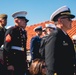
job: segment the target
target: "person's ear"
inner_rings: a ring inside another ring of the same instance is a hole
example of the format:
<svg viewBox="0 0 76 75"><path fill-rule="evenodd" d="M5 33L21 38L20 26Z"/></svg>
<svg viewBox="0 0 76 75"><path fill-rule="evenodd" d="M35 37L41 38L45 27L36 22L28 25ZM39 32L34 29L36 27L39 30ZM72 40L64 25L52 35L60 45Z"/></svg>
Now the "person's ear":
<svg viewBox="0 0 76 75"><path fill-rule="evenodd" d="M18 23L18 20L17 19L13 20L17 23Z"/></svg>

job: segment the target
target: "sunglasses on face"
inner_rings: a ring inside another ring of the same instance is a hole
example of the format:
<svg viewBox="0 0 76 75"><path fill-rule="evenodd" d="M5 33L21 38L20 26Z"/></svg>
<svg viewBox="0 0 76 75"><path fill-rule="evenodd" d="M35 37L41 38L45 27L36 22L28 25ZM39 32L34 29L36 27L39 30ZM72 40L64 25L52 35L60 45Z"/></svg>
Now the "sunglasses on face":
<svg viewBox="0 0 76 75"><path fill-rule="evenodd" d="M46 65L42 65L42 68L46 68Z"/></svg>
<svg viewBox="0 0 76 75"><path fill-rule="evenodd" d="M63 17L60 19L66 19L67 18L70 22L71 20L71 18L69 17Z"/></svg>

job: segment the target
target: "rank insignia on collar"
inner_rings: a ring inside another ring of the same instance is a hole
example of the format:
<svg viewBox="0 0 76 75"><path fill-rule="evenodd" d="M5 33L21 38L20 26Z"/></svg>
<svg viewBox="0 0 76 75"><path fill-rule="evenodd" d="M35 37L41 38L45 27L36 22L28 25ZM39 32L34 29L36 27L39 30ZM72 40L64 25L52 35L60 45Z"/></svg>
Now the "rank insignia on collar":
<svg viewBox="0 0 76 75"><path fill-rule="evenodd" d="M67 42L63 41L63 45L67 46L69 44Z"/></svg>

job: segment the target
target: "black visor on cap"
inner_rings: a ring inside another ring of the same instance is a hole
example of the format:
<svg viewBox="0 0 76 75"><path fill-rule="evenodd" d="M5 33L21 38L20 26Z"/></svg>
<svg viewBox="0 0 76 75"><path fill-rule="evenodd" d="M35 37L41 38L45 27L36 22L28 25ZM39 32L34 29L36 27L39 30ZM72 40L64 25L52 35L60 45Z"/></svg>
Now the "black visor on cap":
<svg viewBox="0 0 76 75"><path fill-rule="evenodd" d="M75 17L75 16L70 13L70 11L65 11L60 13L54 17L53 21L57 21L59 17L67 15L65 16L67 16L72 19ZM66 14L67 12L71 14ZM60 14L63 13L65 14Z"/></svg>
<svg viewBox="0 0 76 75"><path fill-rule="evenodd" d="M21 19L25 19L26 23L27 22L30 20L26 19L26 17L15 17Z"/></svg>
<svg viewBox="0 0 76 75"><path fill-rule="evenodd" d="M39 29L35 29L35 31L42 31L42 29L40 27Z"/></svg>

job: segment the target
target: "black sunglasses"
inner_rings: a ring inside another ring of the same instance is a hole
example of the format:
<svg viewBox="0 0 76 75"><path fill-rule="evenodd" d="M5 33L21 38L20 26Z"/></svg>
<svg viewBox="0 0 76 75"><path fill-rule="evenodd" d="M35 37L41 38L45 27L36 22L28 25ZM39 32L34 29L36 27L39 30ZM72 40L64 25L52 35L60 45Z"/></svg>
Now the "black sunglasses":
<svg viewBox="0 0 76 75"><path fill-rule="evenodd" d="M46 68L46 65L42 65L42 68Z"/></svg>
<svg viewBox="0 0 76 75"><path fill-rule="evenodd" d="M72 19L69 17L61 17L61 19L69 18L67 19L70 20Z"/></svg>

